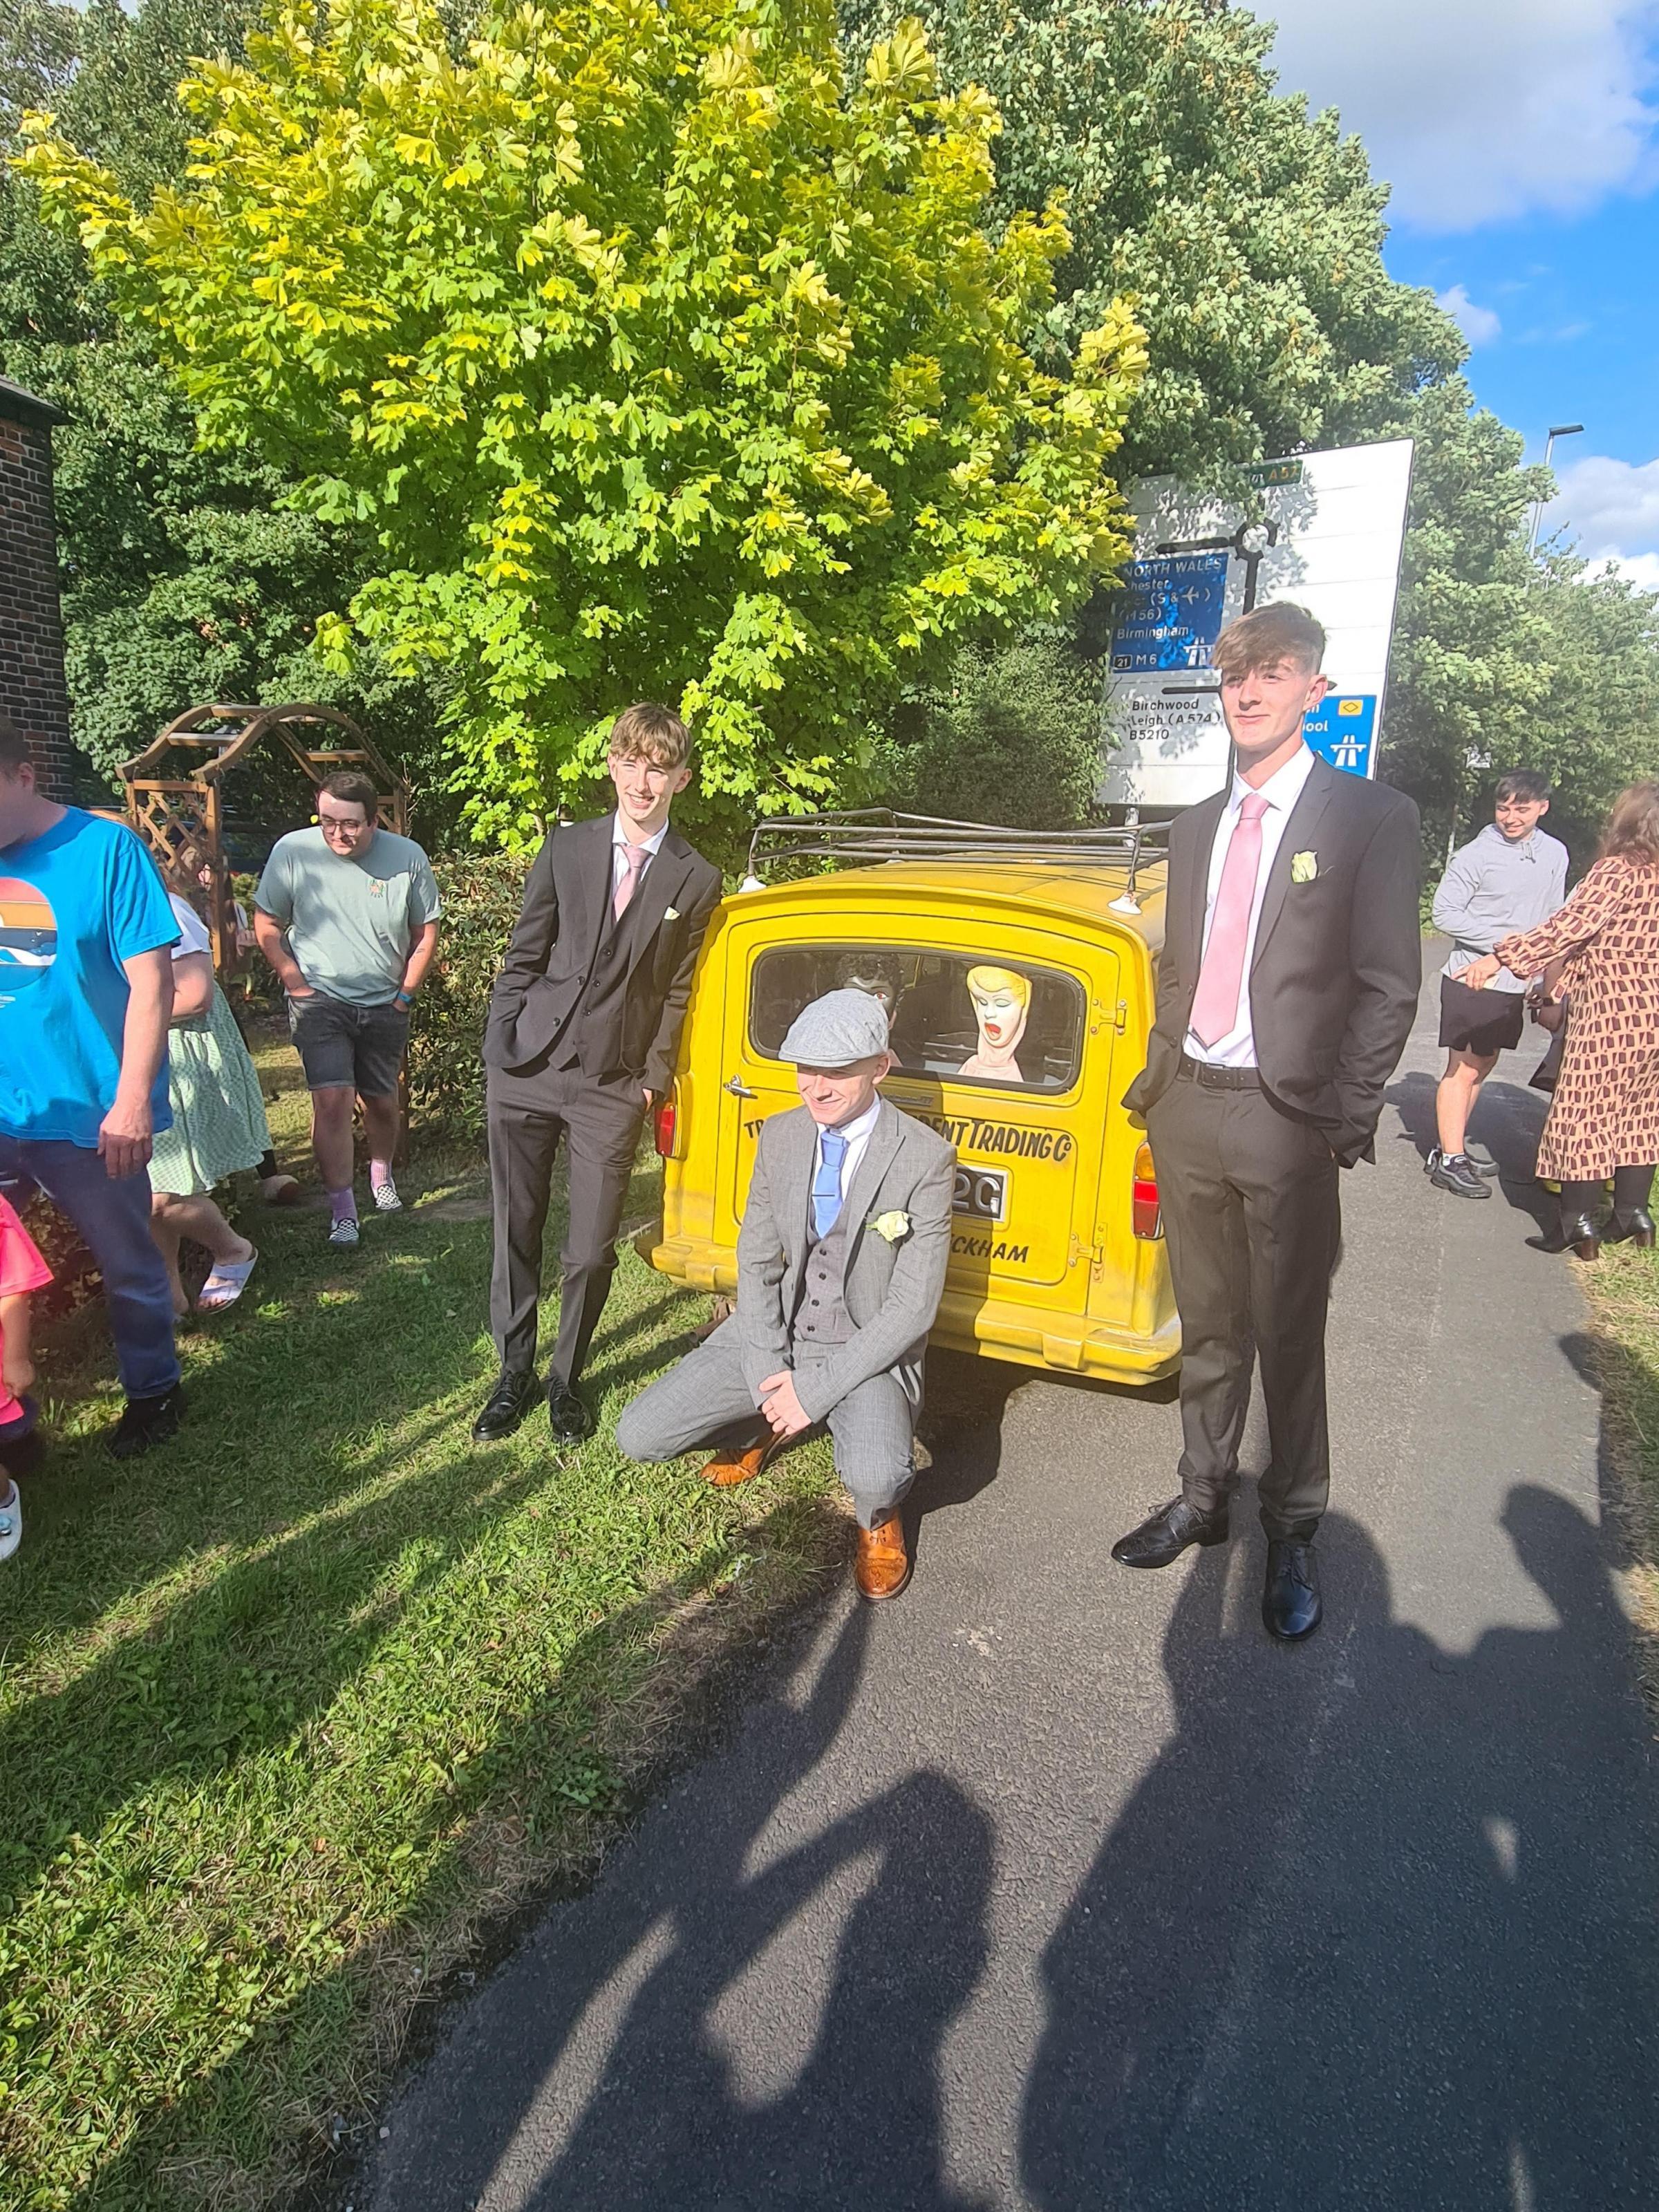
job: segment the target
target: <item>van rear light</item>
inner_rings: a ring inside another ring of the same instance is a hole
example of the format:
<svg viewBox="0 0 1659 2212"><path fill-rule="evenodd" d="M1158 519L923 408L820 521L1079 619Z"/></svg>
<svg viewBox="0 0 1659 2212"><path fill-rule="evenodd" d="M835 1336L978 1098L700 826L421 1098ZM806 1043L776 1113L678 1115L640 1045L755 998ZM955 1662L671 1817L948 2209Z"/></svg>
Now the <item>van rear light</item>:
<svg viewBox="0 0 1659 2212"><path fill-rule="evenodd" d="M1157 1240L1162 1234L1159 1195L1151 1146L1144 1141L1139 1147L1134 1159L1132 1198L1132 1223L1134 1237L1145 1241Z"/></svg>
<svg viewBox="0 0 1659 2212"><path fill-rule="evenodd" d="M677 1158L677 1104L672 1091L655 1107L653 1116L653 1137L655 1151L662 1158L668 1159Z"/></svg>

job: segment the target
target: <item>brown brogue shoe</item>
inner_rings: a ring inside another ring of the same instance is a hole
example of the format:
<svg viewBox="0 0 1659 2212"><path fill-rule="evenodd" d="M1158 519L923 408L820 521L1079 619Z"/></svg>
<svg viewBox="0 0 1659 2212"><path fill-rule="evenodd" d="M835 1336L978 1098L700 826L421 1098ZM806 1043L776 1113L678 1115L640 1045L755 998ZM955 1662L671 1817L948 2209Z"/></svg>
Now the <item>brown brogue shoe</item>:
<svg viewBox="0 0 1659 2212"><path fill-rule="evenodd" d="M898 1596L907 1586L912 1574L912 1563L906 1547L901 1518L896 1512L874 1529L859 1528L855 1564L855 1583L860 1596L875 1602Z"/></svg>
<svg viewBox="0 0 1659 2212"><path fill-rule="evenodd" d="M735 1486L750 1480L760 1473L767 1455L767 1447L763 1444L742 1452L720 1452L712 1458L702 1469L702 1479L717 1486Z"/></svg>

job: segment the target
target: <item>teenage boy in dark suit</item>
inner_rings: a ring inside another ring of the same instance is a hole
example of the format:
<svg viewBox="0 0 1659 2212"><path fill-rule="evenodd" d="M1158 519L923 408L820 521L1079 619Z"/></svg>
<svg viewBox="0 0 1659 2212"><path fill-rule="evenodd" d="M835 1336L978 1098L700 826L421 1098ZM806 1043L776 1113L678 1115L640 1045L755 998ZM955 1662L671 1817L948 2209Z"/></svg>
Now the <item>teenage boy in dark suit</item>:
<svg viewBox="0 0 1659 2212"><path fill-rule="evenodd" d="M610 815L552 830L531 868L521 912L494 990L483 1048L494 1218L491 1324L502 1364L497 1383L471 1430L476 1442L493 1441L516 1431L537 1395L537 1316L550 1171L562 1138L567 1146L569 1206L559 1325L545 1388L551 1434L569 1442L588 1434L592 1419L576 1387L616 1266L616 1244L643 1114L668 1090L699 946L721 890L720 872L669 825L672 800L690 781L689 733L680 718L664 707L641 702L617 717L608 754L617 805Z"/></svg>
<svg viewBox="0 0 1659 2212"><path fill-rule="evenodd" d="M1282 603L1257 609L1228 627L1213 650L1236 764L1228 788L1178 817L1170 830L1164 936L1148 1064L1124 1102L1145 1117L1155 1159L1182 1339L1181 1494L1113 1547L1121 1565L1164 1567L1190 1545L1224 1541L1255 1358L1259 1356L1272 1454L1259 1491L1269 1552L1262 1611L1270 1634L1291 1641L1312 1632L1322 1613L1312 1542L1329 1491L1324 1341L1329 1281L1340 1241L1338 1170L1371 1158L1384 1089L1411 1030L1420 982L1419 815L1402 793L1328 766L1304 744L1303 718L1325 695L1323 629L1304 609Z"/></svg>

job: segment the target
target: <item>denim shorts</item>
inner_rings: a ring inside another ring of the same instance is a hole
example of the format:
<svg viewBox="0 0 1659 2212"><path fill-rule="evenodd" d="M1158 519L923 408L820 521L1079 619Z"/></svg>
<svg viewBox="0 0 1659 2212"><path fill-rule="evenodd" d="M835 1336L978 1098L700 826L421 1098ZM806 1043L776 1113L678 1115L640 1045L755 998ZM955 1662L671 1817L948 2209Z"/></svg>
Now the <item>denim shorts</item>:
<svg viewBox="0 0 1659 2212"><path fill-rule="evenodd" d="M300 1054L308 1090L349 1088L365 1097L396 1096L410 1028L409 1012L394 1002L364 1006L316 993L306 997L287 996L289 1035Z"/></svg>

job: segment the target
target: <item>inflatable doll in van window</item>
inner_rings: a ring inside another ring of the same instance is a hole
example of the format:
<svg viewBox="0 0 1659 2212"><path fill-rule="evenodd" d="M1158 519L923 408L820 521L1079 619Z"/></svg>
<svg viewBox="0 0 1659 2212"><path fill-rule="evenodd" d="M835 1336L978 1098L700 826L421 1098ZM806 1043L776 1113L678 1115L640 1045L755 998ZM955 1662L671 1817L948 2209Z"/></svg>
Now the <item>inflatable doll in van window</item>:
<svg viewBox="0 0 1659 2212"><path fill-rule="evenodd" d="M966 983L973 1006L978 1035L977 1049L959 1068L961 1076L1018 1084L1024 1081L1016 1054L1029 1018L1031 988L1030 980L1019 972L995 965L978 965L967 970Z"/></svg>

